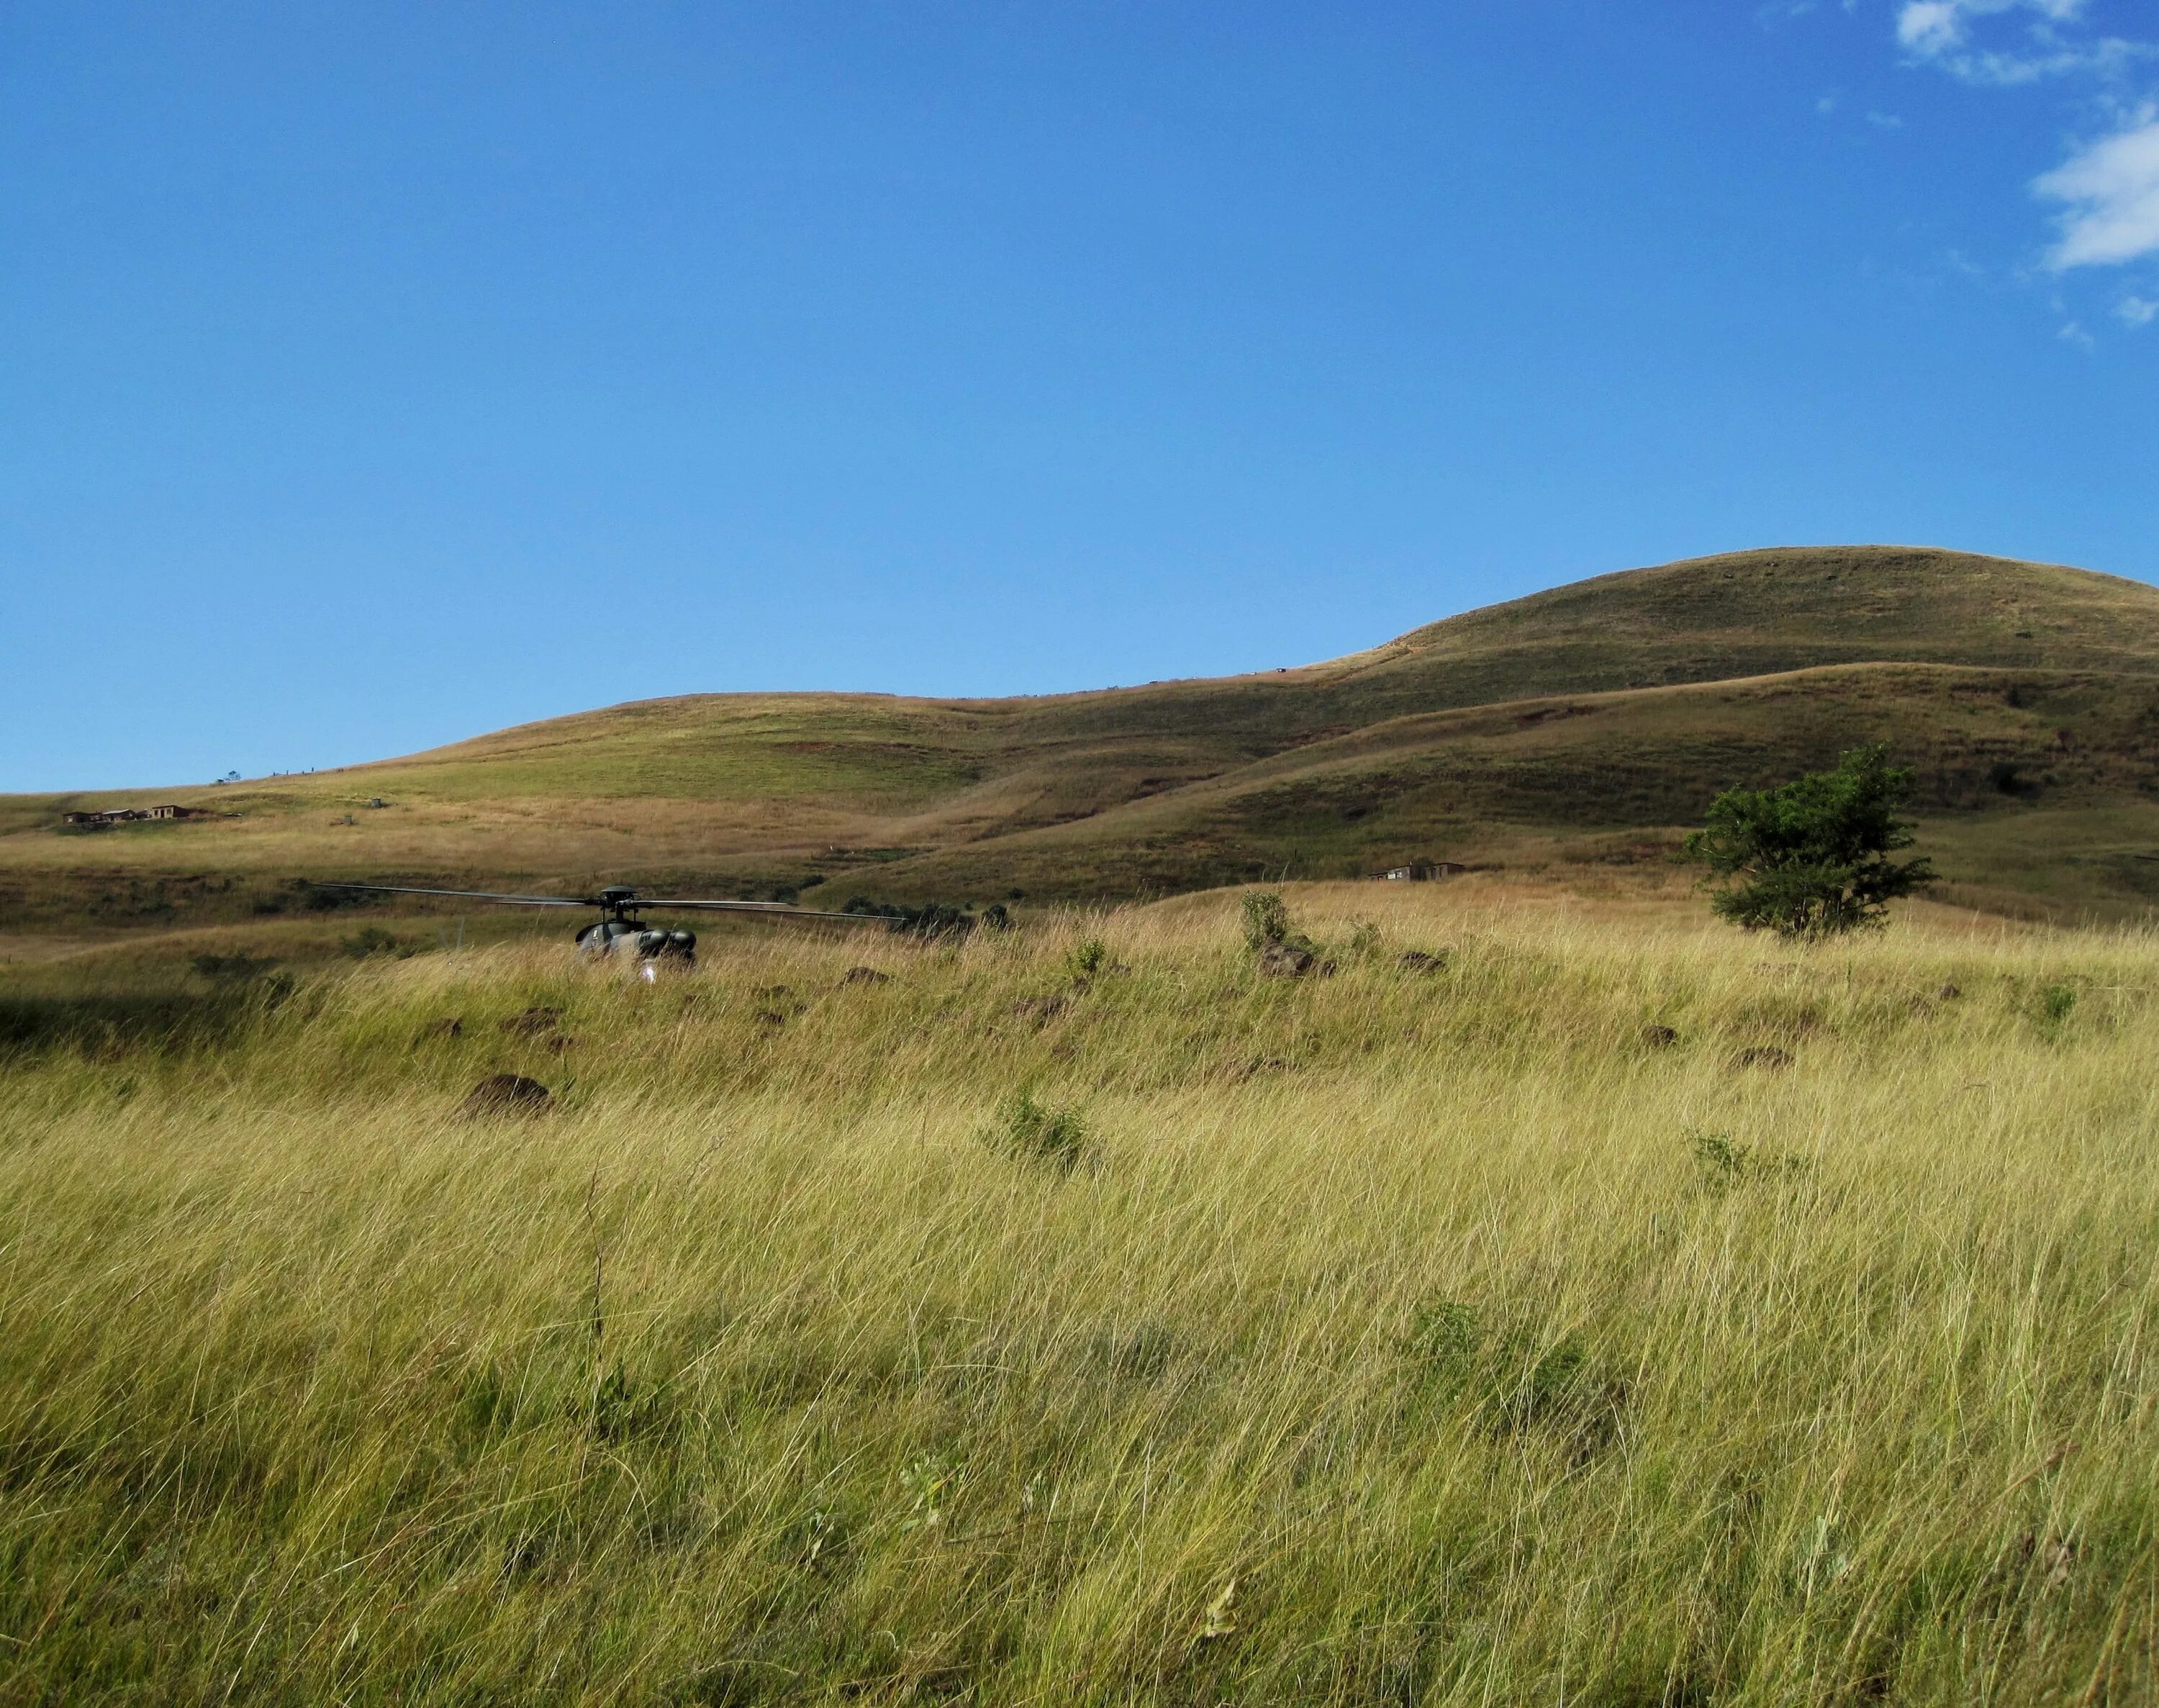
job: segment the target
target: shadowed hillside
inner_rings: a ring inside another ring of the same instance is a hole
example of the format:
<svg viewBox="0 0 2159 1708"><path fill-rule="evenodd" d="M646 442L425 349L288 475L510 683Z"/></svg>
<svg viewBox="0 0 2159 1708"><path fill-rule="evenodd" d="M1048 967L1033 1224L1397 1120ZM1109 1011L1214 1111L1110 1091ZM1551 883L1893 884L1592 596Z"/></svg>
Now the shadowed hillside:
<svg viewBox="0 0 2159 1708"><path fill-rule="evenodd" d="M0 929L21 929L41 908L107 924L236 916L276 904L277 886L300 875L579 883L601 877L724 885L761 893L976 898L1126 895L1245 879L1268 872L1344 877L1415 855L1504 865L1654 859L1720 787L1775 781L1861 740L1887 739L1920 774L1929 828L1965 894L2002 905L2140 907L2159 844L2159 590L2079 570L1921 548L1846 547L1760 550L1607 576L1439 622L1365 653L1292 670L1062 696L972 701L834 694L710 695L641 702L523 726L396 761L225 788L155 794L241 816L69 838L54 830L62 810L124 797L13 797L0 805ZM2034 818L2063 826L2060 859L2030 861Z"/></svg>

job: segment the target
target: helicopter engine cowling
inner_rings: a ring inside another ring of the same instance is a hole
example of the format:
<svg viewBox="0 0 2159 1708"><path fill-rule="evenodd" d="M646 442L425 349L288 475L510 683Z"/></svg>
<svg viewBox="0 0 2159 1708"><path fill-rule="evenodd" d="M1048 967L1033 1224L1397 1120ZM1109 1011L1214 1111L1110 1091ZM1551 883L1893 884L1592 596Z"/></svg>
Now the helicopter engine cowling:
<svg viewBox="0 0 2159 1708"><path fill-rule="evenodd" d="M612 918L588 926L578 932L576 940L579 950L588 955L630 954L641 961L670 960L694 964L696 937L693 932L647 928L629 921Z"/></svg>

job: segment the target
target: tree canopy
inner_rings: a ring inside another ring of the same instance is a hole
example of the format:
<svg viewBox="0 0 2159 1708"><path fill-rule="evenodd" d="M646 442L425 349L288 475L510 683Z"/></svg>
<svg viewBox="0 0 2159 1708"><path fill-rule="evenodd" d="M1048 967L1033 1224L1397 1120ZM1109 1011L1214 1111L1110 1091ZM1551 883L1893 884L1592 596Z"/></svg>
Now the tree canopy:
<svg viewBox="0 0 2159 1708"><path fill-rule="evenodd" d="M1890 765L1888 746L1883 743L1846 752L1835 769L1765 790L1728 789L1709 807L1705 826L1687 837L1685 857L1708 867L1716 912L1748 929L1770 929L1793 939L1819 939L1884 922L1888 903L1935 881L1929 863L1923 857L1899 862L1887 857L1914 841L1910 826L1897 814L1913 788L1913 773Z"/></svg>

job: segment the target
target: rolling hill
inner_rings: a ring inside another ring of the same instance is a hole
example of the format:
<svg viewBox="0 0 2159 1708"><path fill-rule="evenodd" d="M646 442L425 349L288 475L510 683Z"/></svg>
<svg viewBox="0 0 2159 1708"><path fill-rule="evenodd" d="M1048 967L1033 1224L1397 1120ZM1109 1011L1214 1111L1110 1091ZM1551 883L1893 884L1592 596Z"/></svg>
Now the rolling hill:
<svg viewBox="0 0 2159 1708"><path fill-rule="evenodd" d="M603 877L830 898L1121 897L1271 875L1346 876L1418 855L1477 864L1613 867L1657 862L1718 788L1779 780L1861 740L1887 739L1920 774L1926 839L1963 900L2005 909L2138 911L2159 888L2159 589L2073 568L1924 549L1867 546L1761 550L1608 575L1438 622L1349 658L1262 675L1006 700L925 700L852 694L706 695L637 703L511 728L431 752L335 772L149 794L239 816L64 836L60 814L131 796L16 796L0 800L0 931L272 917L298 877L575 885Z"/></svg>

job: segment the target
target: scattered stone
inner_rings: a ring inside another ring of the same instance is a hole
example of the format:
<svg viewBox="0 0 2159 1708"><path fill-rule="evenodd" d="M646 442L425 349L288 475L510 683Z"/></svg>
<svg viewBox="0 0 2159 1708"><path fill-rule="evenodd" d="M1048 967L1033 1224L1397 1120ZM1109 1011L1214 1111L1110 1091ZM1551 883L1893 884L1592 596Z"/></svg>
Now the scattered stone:
<svg viewBox="0 0 2159 1708"><path fill-rule="evenodd" d="M1942 1001L1953 1001L1961 996L1962 992L1960 986L1953 981L1943 983L1936 993L1937 999Z"/></svg>
<svg viewBox="0 0 2159 1708"><path fill-rule="evenodd" d="M1431 952L1412 950L1403 953L1397 958L1397 964L1404 969L1417 973L1433 974L1444 970L1447 965L1448 957L1447 950Z"/></svg>
<svg viewBox="0 0 2159 1708"><path fill-rule="evenodd" d="M557 1033L550 1036L544 1042L543 1048L550 1053L558 1056L563 1054L574 1047L578 1041L572 1037Z"/></svg>
<svg viewBox="0 0 2159 1708"><path fill-rule="evenodd" d="M878 969L866 965L857 965L849 970L840 981L842 985L862 985L877 986L889 983L892 975Z"/></svg>
<svg viewBox="0 0 2159 1708"><path fill-rule="evenodd" d="M1268 945L1261 953L1258 963L1260 971L1265 976L1283 977L1300 977L1314 970L1317 964L1315 957L1310 951L1290 944L1276 943Z"/></svg>
<svg viewBox="0 0 2159 1708"><path fill-rule="evenodd" d="M758 1011L754 1017L757 1022L766 1026L776 1027L784 1026L787 1021L787 1015L773 1009L768 1008Z"/></svg>
<svg viewBox="0 0 2159 1708"><path fill-rule="evenodd" d="M527 1037L538 1037L557 1030L563 1012L561 1008L535 1007L500 1022L498 1029L505 1033Z"/></svg>
<svg viewBox="0 0 2159 1708"><path fill-rule="evenodd" d="M1642 1043L1647 1047L1657 1049L1669 1048L1677 1045L1680 1035L1673 1027L1661 1024L1651 1024L1644 1027L1640 1035Z"/></svg>
<svg viewBox="0 0 2159 1708"><path fill-rule="evenodd" d="M777 984L757 988L753 993L757 998L769 1002L793 996L792 987L785 984Z"/></svg>
<svg viewBox="0 0 2159 1708"><path fill-rule="evenodd" d="M545 1111L551 1099L550 1089L536 1080L515 1074L499 1074L481 1080L461 1105L461 1113L469 1119L504 1115L532 1115Z"/></svg>
<svg viewBox="0 0 2159 1708"><path fill-rule="evenodd" d="M461 1016L436 1019L423 1027L418 1035L418 1041L423 1042L434 1039L453 1039L461 1037L463 1029Z"/></svg>
<svg viewBox="0 0 2159 1708"><path fill-rule="evenodd" d="M1741 1049L1732 1058L1734 1069L1755 1067L1780 1071L1791 1066L1794 1058L1789 1051L1773 1045L1758 1045Z"/></svg>

